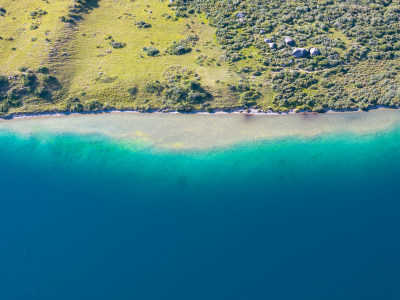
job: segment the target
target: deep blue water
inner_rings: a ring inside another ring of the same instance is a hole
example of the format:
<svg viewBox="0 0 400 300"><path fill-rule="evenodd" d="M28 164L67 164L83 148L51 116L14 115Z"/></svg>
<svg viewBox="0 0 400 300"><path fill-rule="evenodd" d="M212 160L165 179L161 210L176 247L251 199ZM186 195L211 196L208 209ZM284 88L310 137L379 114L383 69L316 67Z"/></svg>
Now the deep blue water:
<svg viewBox="0 0 400 300"><path fill-rule="evenodd" d="M400 146L400 129L372 135L331 135L310 139L293 138L240 145L212 151L186 152L161 151L145 145L111 140L100 136L85 136L40 134L24 137L8 133L0 133L0 299L10 300L97 299L174 299L400 299L400 198L399 194Z"/></svg>

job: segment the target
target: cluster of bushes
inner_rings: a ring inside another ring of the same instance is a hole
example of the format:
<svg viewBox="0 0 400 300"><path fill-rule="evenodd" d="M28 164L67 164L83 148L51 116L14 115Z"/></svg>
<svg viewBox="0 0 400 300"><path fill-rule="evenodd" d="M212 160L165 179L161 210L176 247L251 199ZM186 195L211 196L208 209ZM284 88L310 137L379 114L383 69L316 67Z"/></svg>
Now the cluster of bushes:
<svg viewBox="0 0 400 300"><path fill-rule="evenodd" d="M48 67L41 67L35 72L23 67L19 69L21 73L13 76L9 78L0 74L0 111L2 114L7 113L10 108L23 105L24 100L30 98L35 98L39 100L51 101L53 96L53 92L58 90L62 87L55 76L48 75L49 71Z"/></svg>
<svg viewBox="0 0 400 300"><path fill-rule="evenodd" d="M109 35L104 38L109 41L109 45L113 47L115 49L120 49L126 47L126 43L120 42L115 41L111 35Z"/></svg>
<svg viewBox="0 0 400 300"><path fill-rule="evenodd" d="M194 47L197 40L198 40L198 36L191 35L185 39L183 39L179 42L175 42L170 46L166 49L166 53L173 55L182 55L188 53L192 51L192 47Z"/></svg>
<svg viewBox="0 0 400 300"><path fill-rule="evenodd" d="M74 24L81 19L81 15L85 13L90 9L92 4L99 2L96 0L74 0L74 5L69 7L67 16L62 16L60 19L61 22L65 22L67 23Z"/></svg>
<svg viewBox="0 0 400 300"><path fill-rule="evenodd" d="M315 0L296 2L281 0L176 0L169 5L175 10L177 16L187 16L191 13L204 14L216 31L216 36L223 52L220 60L228 61L244 80L265 74L268 78L265 86L275 94L272 109L286 111L291 109L320 111L324 109L364 109L375 105L398 106L400 96L397 76L387 77L388 66L398 71L400 52L400 2L387 0L342 0ZM245 89L232 86L228 87L240 96L240 104L246 106L257 106L260 90L244 85ZM293 52L295 47L308 50L313 47L319 49L319 55L305 55L301 57L294 57ZM207 57L199 56L196 61L200 66L207 62ZM284 41L287 35L293 39L293 45ZM240 65L235 62L247 59L252 62ZM259 54L255 58L249 54L255 51ZM386 77L381 80L377 80L382 72Z"/></svg>
<svg viewBox="0 0 400 300"><path fill-rule="evenodd" d="M80 99L77 97L70 97L66 100L65 105L66 109L70 111L78 112L87 111L98 111L103 109L104 107L102 103L96 100L92 100L88 101L82 103Z"/></svg>
<svg viewBox="0 0 400 300"><path fill-rule="evenodd" d="M244 107L246 108L257 107L257 100L261 98L262 96L261 92L255 87L250 85L249 82L247 82L242 80L237 84L229 84L228 87L230 91L238 94L239 96L239 104Z"/></svg>
<svg viewBox="0 0 400 300"><path fill-rule="evenodd" d="M397 77L397 73L400 69L394 62L371 61L362 65L357 69L349 67L341 67L323 72L317 76L313 74L301 72L289 72L284 70L272 75L269 80L275 95L273 102L275 110L281 111L285 111L293 109L297 110L320 111L327 109L337 110L360 109L367 109L378 105L392 107L399 107L400 103L400 86Z"/></svg>
<svg viewBox="0 0 400 300"><path fill-rule="evenodd" d="M203 12L216 29L217 38L225 52L225 56L228 60L235 61L247 58L241 53L244 49L254 46L267 55L266 63L271 66L278 67L289 67L313 70L333 68L339 65L365 59L372 53L381 57L393 57L400 54L400 15L400 5L396 2L382 0L364 1L347 0L343 1L324 1L318 0L308 1L301 4L284 0L269 0L265 1L253 0L238 1L234 0L194 0L190 1L178 0L171 4L180 15L190 11ZM323 57L310 63L305 62L305 58L293 59L291 52L292 48L283 42L285 36L291 36L298 47L319 46ZM344 42L341 38L349 39L355 46L347 49ZM268 38L276 44L276 48L272 48L263 39Z"/></svg>
<svg viewBox="0 0 400 300"><path fill-rule="evenodd" d="M120 49L126 47L126 43L114 41L110 41L110 45L115 49Z"/></svg>
<svg viewBox="0 0 400 300"><path fill-rule="evenodd" d="M72 111L83 111L83 105L80 100L79 98L75 97L69 97L66 101L65 105L66 105L67 110Z"/></svg>
<svg viewBox="0 0 400 300"><path fill-rule="evenodd" d="M149 23L144 22L146 21L137 21L139 22L135 22L136 27L141 28L150 28L153 26Z"/></svg>
<svg viewBox="0 0 400 300"><path fill-rule="evenodd" d="M272 75L270 81L272 89L275 93L273 103L275 107L282 111L287 111L291 109L296 109L311 110L315 107L313 100L308 95L308 90L312 90L318 85L318 79L312 74L296 71L290 72L283 70Z"/></svg>
<svg viewBox="0 0 400 300"><path fill-rule="evenodd" d="M45 11L41 9L37 9L37 10L30 12L29 14L32 19L36 19L41 17L47 14L47 11Z"/></svg>
<svg viewBox="0 0 400 300"><path fill-rule="evenodd" d="M14 107L18 107L22 105L20 98L19 91L16 89L4 89L4 85L3 87L0 91L0 115L2 115L8 112L10 108Z"/></svg>
<svg viewBox="0 0 400 300"><path fill-rule="evenodd" d="M0 88L1 88L8 85L9 83L9 81L7 77L3 75L0 75Z"/></svg>
<svg viewBox="0 0 400 300"><path fill-rule="evenodd" d="M6 88L9 84L9 81L7 77L3 75L0 75L0 113L5 113L9 110L10 104L8 100L4 95L3 90L6 90Z"/></svg>
<svg viewBox="0 0 400 300"><path fill-rule="evenodd" d="M189 111L194 109L194 105L199 104L206 100L211 98L211 96L201 85L199 76L195 72L178 66L168 68L164 74L164 82L157 81L148 83L145 87L145 92L156 94L161 97L165 105L178 110L179 111Z"/></svg>
<svg viewBox="0 0 400 300"><path fill-rule="evenodd" d="M149 56L155 56L159 54L161 52L158 49L152 46L148 46L150 47L144 47L142 50Z"/></svg>

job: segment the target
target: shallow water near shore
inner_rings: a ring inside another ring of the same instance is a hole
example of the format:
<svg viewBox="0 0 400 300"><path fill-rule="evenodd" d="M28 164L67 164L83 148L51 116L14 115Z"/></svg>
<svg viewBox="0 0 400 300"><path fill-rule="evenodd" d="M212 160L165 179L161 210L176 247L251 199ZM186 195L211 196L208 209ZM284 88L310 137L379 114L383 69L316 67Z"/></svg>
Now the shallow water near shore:
<svg viewBox="0 0 400 300"><path fill-rule="evenodd" d="M35 118L0 122L0 298L12 299L398 299L400 295L400 198L399 194L400 146L400 114L397 110L364 113L305 116L258 116L152 115L120 114Z"/></svg>

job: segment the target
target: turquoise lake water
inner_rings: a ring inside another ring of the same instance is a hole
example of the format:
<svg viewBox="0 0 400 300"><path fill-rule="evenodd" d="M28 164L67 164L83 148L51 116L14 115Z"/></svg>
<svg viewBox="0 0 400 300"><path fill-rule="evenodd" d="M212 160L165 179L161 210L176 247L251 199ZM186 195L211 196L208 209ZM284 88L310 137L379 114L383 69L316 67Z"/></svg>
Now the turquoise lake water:
<svg viewBox="0 0 400 300"><path fill-rule="evenodd" d="M8 131L0 131L0 300L47 299L285 299L400 299L400 126L382 131L368 134L344 133L330 133L308 138L292 137L242 143L217 149L187 150L178 151L158 148L139 140L123 140L97 134L48 133L38 132L28 136Z"/></svg>

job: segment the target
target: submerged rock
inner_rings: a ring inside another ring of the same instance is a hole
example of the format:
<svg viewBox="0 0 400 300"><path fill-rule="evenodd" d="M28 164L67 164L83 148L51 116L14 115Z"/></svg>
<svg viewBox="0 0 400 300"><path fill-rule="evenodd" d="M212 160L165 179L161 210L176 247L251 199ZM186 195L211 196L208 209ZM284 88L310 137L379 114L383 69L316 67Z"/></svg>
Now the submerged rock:
<svg viewBox="0 0 400 300"><path fill-rule="evenodd" d="M300 58L306 56L308 52L307 51L306 49L302 48L297 48L293 50L292 55L295 57Z"/></svg>

